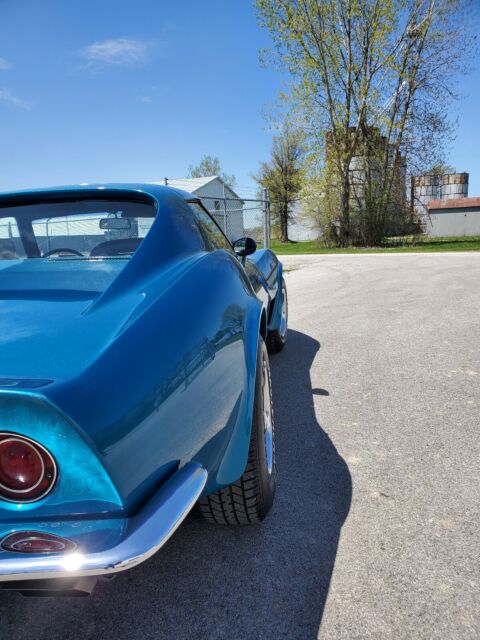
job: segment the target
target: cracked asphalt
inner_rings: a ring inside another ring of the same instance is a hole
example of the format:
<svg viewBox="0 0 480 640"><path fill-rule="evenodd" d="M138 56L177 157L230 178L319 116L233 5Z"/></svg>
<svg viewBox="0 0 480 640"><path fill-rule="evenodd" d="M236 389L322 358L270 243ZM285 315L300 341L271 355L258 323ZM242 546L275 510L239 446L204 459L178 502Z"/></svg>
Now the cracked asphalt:
<svg viewBox="0 0 480 640"><path fill-rule="evenodd" d="M298 256L284 258L290 306L290 335L285 351L271 358L277 442L278 493L273 510L263 525L246 529L215 528L192 514L163 549L146 563L109 583L100 583L89 599L28 599L12 593L0 593L0 640L135 639L276 639L477 640L480 636L480 259L479 253Z"/></svg>

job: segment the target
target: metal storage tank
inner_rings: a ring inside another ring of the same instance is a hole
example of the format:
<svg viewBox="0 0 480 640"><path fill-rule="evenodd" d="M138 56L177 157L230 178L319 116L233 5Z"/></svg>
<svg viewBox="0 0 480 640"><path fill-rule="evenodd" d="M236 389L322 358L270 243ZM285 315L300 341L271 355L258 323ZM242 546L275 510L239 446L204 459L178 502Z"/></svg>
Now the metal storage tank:
<svg viewBox="0 0 480 640"><path fill-rule="evenodd" d="M463 198L468 197L468 191L469 173L454 173L452 174L447 174L442 177L442 187L441 200L446 200Z"/></svg>
<svg viewBox="0 0 480 640"><path fill-rule="evenodd" d="M361 131L360 137L357 143L356 154L351 158L349 168L350 206L352 211L364 208L365 204L367 181L368 176L372 190L379 189L382 170L383 157L385 150L386 138L381 135L380 129L370 126L365 126ZM395 161L391 206L394 213L403 211L406 203L406 164L404 156L397 156L397 149L392 145L388 146L388 164L391 169ZM330 186L334 187L339 178L334 158L334 143L332 133L327 131L325 157ZM361 153L367 141L371 151L368 156ZM353 137L355 133L355 127L351 127L350 133Z"/></svg>
<svg viewBox="0 0 480 640"><path fill-rule="evenodd" d="M413 197L413 208L418 214L422 216L427 214L428 204L434 200L443 200L456 199L468 197L468 189L469 173L453 173L444 175L428 174L414 177L412 193Z"/></svg>
<svg viewBox="0 0 480 640"><path fill-rule="evenodd" d="M429 201L441 199L441 184L442 176L430 174L413 177L413 208L418 214L423 215L426 213Z"/></svg>
<svg viewBox="0 0 480 640"><path fill-rule="evenodd" d="M366 176L366 161L364 156L353 156L350 162L349 169L350 197L350 207L355 208L359 205L364 207Z"/></svg>

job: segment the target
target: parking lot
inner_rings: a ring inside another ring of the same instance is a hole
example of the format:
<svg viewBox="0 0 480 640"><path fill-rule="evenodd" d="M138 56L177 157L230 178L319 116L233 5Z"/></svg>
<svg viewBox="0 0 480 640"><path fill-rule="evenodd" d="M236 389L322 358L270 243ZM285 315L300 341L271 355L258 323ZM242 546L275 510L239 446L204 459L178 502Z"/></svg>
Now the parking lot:
<svg viewBox="0 0 480 640"><path fill-rule="evenodd" d="M300 256L285 258L291 328L286 349L271 359L277 436L278 495L272 512L263 526L246 529L215 528L192 514L162 551L146 563L111 582L99 584L91 599L27 599L15 594L0 593L0 640L139 639L277 640L342 639L478 639L480 635L480 281L480 254L479 253Z"/></svg>

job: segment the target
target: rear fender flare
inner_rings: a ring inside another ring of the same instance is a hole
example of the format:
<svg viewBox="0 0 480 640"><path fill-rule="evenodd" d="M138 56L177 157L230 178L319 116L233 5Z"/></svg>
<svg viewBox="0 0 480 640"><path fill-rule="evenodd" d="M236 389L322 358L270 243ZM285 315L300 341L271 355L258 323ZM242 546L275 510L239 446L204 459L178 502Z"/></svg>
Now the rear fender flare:
<svg viewBox="0 0 480 640"><path fill-rule="evenodd" d="M245 470L247 464L253 415L258 344L259 340L262 335L262 324L264 332L266 328L266 311L259 301L255 300L251 304L251 308L246 314L244 333L246 372L245 391L242 399L237 422L225 451L222 461L218 469L216 480L218 486L227 486L239 479Z"/></svg>
<svg viewBox="0 0 480 640"><path fill-rule="evenodd" d="M279 261L277 269L277 292L274 299L272 303L274 306L270 317L270 321L268 327L268 331L275 331L280 327L283 302L283 292L282 288L283 274L283 266Z"/></svg>

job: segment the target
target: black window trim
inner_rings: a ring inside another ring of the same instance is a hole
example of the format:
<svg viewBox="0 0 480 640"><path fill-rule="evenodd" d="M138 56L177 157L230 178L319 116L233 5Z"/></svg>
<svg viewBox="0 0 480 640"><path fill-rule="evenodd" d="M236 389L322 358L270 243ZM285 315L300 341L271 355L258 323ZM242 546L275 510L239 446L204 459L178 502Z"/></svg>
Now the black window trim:
<svg viewBox="0 0 480 640"><path fill-rule="evenodd" d="M186 200L188 204L198 204L204 211L212 221L217 227L227 242L233 252L234 252L233 244L226 235L218 223L210 213L203 204L199 198L193 198Z"/></svg>

